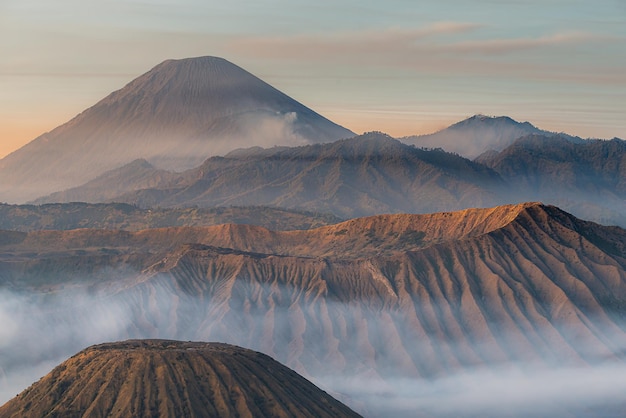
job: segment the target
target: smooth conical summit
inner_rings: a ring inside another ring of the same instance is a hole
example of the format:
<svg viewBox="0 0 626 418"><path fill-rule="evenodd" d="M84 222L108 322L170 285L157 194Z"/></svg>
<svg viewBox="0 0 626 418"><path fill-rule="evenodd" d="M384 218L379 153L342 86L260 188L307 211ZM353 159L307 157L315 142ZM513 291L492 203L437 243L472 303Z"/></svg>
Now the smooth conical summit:
<svg viewBox="0 0 626 418"><path fill-rule="evenodd" d="M141 158L145 159L159 168L180 171L197 166L208 157L222 154L237 148L256 146L293 145L330 141L354 135L350 131L330 121L239 67L222 58L200 57L165 61L75 117L70 121L43 135L0 161L0 201L21 202L82 184L105 172Z"/></svg>

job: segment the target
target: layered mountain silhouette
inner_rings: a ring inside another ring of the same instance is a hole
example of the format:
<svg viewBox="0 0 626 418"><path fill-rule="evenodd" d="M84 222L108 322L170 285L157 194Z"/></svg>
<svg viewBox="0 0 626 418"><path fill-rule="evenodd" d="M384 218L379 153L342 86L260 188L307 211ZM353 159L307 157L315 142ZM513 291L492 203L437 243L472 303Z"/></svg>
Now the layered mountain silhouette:
<svg viewBox="0 0 626 418"><path fill-rule="evenodd" d="M154 176L143 176L144 169L138 170L125 167L109 172L82 186L37 200L36 203L79 201L103 202L112 201L131 203L142 207L217 206L266 205L329 212L341 217L351 217L382 213L413 212L428 212L494 205L506 190L505 184L493 170L458 156L438 150L423 150L402 143L384 134L374 132L353 138L329 143L298 147L239 150L222 157L212 157L197 168L171 177L171 182L161 182L166 176L153 169ZM119 192L128 191L114 196L111 191ZM135 182L123 180L137 178ZM138 172L132 177L128 172Z"/></svg>
<svg viewBox="0 0 626 418"><path fill-rule="evenodd" d="M37 342L46 352L7 351L2 366L7 372L19 365L66 352L73 338L59 340L54 329L62 324L66 334L107 320L106 331L124 338L172 338L184 340L218 340L262 351L315 381L326 381L332 391L350 391L336 379L366 380L382 388L398 379L433 378L466 370L510 364L529 364L535 367L571 366L582 367L609 362L622 365L626 340L626 299L626 230L585 222L557 208L537 203L422 215L387 215L356 219L306 231L274 231L247 225L155 229L135 232L103 230L0 232L0 275L2 287L41 294L32 301L38 309L30 311L23 332L11 339L15 347L29 346L31 322L48 331L37 334ZM353 405L364 404L362 411L377 410L376 402L363 393L350 393Z"/></svg>
<svg viewBox="0 0 626 418"><path fill-rule="evenodd" d="M626 141L615 138L611 140L596 140L572 141L569 137L557 136L531 135L517 139L512 145L499 152L484 153L475 160L493 169L509 184L515 188L515 196L520 200L540 200L557 204L581 217L602 223L626 226Z"/></svg>
<svg viewBox="0 0 626 418"><path fill-rule="evenodd" d="M171 341L167 340L132 340L123 342L100 344L83 350L57 367L28 389L0 408L0 417L97 417L224 417L359 417L356 413L293 371L263 354L227 344Z"/></svg>
<svg viewBox="0 0 626 418"><path fill-rule="evenodd" d="M107 171L142 158L161 168L179 171L197 166L209 156L223 154L236 148L253 146L294 145L329 141L352 136L352 132L328 120L237 66L223 59L214 57L201 57L165 61L83 112L70 121L39 137L0 161L0 200L7 202L21 202L81 184Z"/></svg>
<svg viewBox="0 0 626 418"><path fill-rule="evenodd" d="M552 135L552 133L541 130L528 122L520 123L506 116L493 117L478 114L454 124L442 130L432 134L403 137L402 141L421 147L440 148L472 159L488 151L500 151L512 144L516 139L533 134L539 135L543 134ZM567 136L573 140L577 140L577 138Z"/></svg>
<svg viewBox="0 0 626 418"><path fill-rule="evenodd" d="M154 416L232 415L241 416L350 416L354 413L267 356L273 357L345 400L351 407L369 416L442 416L423 402L447 395L440 385L448 379L484 371L496 374L517 366L525 373L540 370L626 370L626 230L579 219L626 226L626 140L589 140L547 132L510 118L476 115L434 134L394 139L378 131L355 136L228 61L213 57L167 60L64 124L0 161L0 201L35 203L28 205L0 204L0 397L8 399L4 385L16 376L38 378L54 364L87 346L105 341L150 338L95 346L73 357L1 409L1 416ZM471 409L472 416L600 416L623 412L622 391L586 402L587 390L538 409L529 401L498 412ZM247 347L266 355L223 344L175 342L170 340L219 341ZM474 398L465 398L460 411L473 406ZM457 410L445 410L443 416L460 416Z"/></svg>
<svg viewBox="0 0 626 418"><path fill-rule="evenodd" d="M121 168L110 171L81 186L38 199L34 203L85 201L90 202L124 202L147 208L164 207L266 205L285 208L331 213L343 218L384 213L424 213L537 200L557 205L580 217L601 223L626 226L626 191L623 184L626 149L624 140L583 140L561 135L532 135L519 138L500 152L490 150L471 161L439 149L422 149L399 142L382 133L372 133L332 143L300 147L254 148L236 150L222 157L210 158L197 168L180 173L165 172L139 160Z"/></svg>

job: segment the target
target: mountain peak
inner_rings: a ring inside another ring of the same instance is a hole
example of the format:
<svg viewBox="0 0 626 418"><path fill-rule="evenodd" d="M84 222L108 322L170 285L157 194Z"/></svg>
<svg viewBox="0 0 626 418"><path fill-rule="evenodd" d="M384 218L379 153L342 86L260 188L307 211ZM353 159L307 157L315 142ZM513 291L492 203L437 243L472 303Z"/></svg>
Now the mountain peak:
<svg viewBox="0 0 626 418"><path fill-rule="evenodd" d="M484 125L489 126L502 125L506 125L526 128L530 130L540 131L535 126L528 122L519 122L508 116L494 116L481 114L477 114L454 124L447 129L463 129L470 126L479 126Z"/></svg>
<svg viewBox="0 0 626 418"><path fill-rule="evenodd" d="M224 154L234 149L254 146L299 145L332 141L353 136L354 133L332 122L236 65L222 58L214 57L198 57L185 59L164 61L64 124L38 138L0 161L0 200L10 202L25 201L82 184L95 178L103 173L142 158L159 168L180 171L199 166L207 157Z"/></svg>
<svg viewBox="0 0 626 418"><path fill-rule="evenodd" d="M156 65L146 74L148 74L152 72L165 71L175 68L180 69L187 69L200 68L204 71L211 68L216 69L222 68L225 69L229 69L237 68L243 70L233 63L223 58L215 56L200 56L196 57L192 57L179 59L167 59Z"/></svg>
<svg viewBox="0 0 626 418"><path fill-rule="evenodd" d="M251 101L256 100L260 102L270 93L278 94L282 99L282 93L240 67L222 58L208 56L164 61L108 97L109 101L122 100L127 100L129 95L138 94L144 100L150 98L157 102L157 107L149 110L157 112L160 101L169 104L174 110L189 111L193 113L202 112L204 106L218 102L223 106L212 109L220 115L226 115L233 112L232 106L237 108L242 105L236 101L244 96ZM245 103L243 107L249 107L252 103ZM203 106L198 108L196 102L200 102Z"/></svg>
<svg viewBox="0 0 626 418"><path fill-rule="evenodd" d="M417 146L435 148L441 148L449 152L453 152L472 159L488 151L494 150L499 151L510 145L517 139L525 135L546 133L527 122L520 123L507 116L489 116L481 114L476 114L435 133L426 135L406 137L401 140Z"/></svg>
<svg viewBox="0 0 626 418"><path fill-rule="evenodd" d="M159 66L172 64L177 65L186 65L198 63L207 63L211 64L216 63L231 65L236 65L221 57L213 56L198 56L196 57L191 57L179 59L167 59L160 63L155 68Z"/></svg>

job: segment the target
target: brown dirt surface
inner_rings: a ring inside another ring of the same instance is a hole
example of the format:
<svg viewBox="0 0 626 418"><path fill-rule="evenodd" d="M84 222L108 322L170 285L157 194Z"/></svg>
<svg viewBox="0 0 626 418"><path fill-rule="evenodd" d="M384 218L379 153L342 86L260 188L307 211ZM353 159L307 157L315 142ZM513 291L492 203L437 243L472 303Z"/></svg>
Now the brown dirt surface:
<svg viewBox="0 0 626 418"><path fill-rule="evenodd" d="M60 365L28 389L0 408L0 416L8 417L251 417L359 417L356 413L293 371L261 353L226 344L161 340L131 340L97 345L82 351Z"/></svg>

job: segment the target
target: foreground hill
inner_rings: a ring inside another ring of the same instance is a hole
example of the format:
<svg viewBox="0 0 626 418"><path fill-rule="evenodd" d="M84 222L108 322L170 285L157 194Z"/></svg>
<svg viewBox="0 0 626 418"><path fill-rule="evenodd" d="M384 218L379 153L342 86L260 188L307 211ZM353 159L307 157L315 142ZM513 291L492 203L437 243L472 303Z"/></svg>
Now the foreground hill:
<svg viewBox="0 0 626 418"><path fill-rule="evenodd" d="M160 168L179 171L197 166L209 156L222 154L239 147L264 146L325 142L352 136L352 132L333 123L237 66L223 59L214 57L199 57L186 59L165 61L83 112L68 122L39 137L0 161L0 200L6 202L23 202L47 194L82 184L107 171L121 166L143 157Z"/></svg>
<svg viewBox="0 0 626 418"><path fill-rule="evenodd" d="M60 365L28 389L0 408L0 417L45 417L49 416L76 417L185 417L359 417L357 414L291 370L263 354L227 344L182 342L163 340L133 340L124 342L101 344L82 351Z"/></svg>
<svg viewBox="0 0 626 418"><path fill-rule="evenodd" d="M11 347L46 347L35 351L7 350L2 359L6 374L17 367L75 351L77 345L95 340L100 333L110 338L172 338L186 340L219 340L262 351L333 391L349 395L350 405L374 416L414 416L416 412L433 412L433 416L459 416L460 412L440 415L436 405L426 408L424 384L479 369L496 370L518 364L524 371L568 368L623 367L626 338L626 230L585 222L555 207L534 203L424 215L387 215L356 219L306 231L272 231L255 226L231 225L197 228L171 228L133 232L84 230L0 233L0 284L24 300L24 311L6 313L20 331L11 335ZM535 404L532 400L506 412L510 416L598 416L598 408L620 403L622 398L589 398L578 395L585 408L567 403ZM472 410L476 416L502 416L502 411L486 414ZM530 386L542 384L540 378Z"/></svg>
<svg viewBox="0 0 626 418"><path fill-rule="evenodd" d="M332 143L289 148L241 150L222 157L214 157L207 160L199 167L181 175L186 179L155 187L133 186L131 192L112 198L108 191L117 189L122 177L119 170L110 172L84 186L37 201L43 203L59 200L97 200L101 196L108 200L135 204L142 207L217 206L229 206L264 205L327 212L343 217L354 217L382 213L414 212L423 213L445 210L454 210L495 204L497 196L505 191L504 183L491 169L468 160L439 150L424 150L409 146L380 133L370 133L365 135Z"/></svg>

